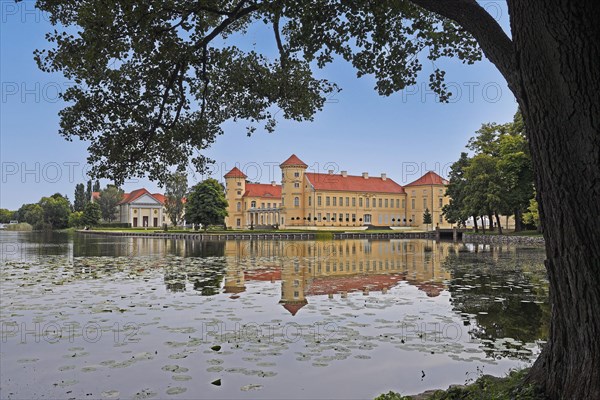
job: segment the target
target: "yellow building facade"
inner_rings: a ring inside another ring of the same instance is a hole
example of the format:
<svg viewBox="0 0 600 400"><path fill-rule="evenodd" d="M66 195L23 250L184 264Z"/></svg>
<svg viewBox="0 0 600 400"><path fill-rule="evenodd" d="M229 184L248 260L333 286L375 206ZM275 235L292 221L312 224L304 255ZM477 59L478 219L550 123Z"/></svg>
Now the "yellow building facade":
<svg viewBox="0 0 600 400"><path fill-rule="evenodd" d="M225 175L226 196L229 203L229 215L226 220L227 226L236 229L243 229L265 227L320 229L363 229L368 226L397 228L408 227L425 229L442 228L452 227L442 216L442 207L450 201L444 196L448 182L431 170L415 181L403 186L397 183L386 175L372 176L365 172L360 175L349 175L347 171L320 173L307 172L308 165L293 154L280 165L282 176L281 185L249 183L241 170L234 168ZM432 216L432 223L428 225L424 223L424 215L426 208Z"/></svg>

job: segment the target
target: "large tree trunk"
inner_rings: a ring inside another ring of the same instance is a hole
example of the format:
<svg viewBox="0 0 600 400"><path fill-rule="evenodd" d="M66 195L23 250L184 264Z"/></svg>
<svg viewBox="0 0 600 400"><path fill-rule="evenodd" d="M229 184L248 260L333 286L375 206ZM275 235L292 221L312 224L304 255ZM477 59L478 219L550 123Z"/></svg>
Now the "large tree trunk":
<svg viewBox="0 0 600 400"><path fill-rule="evenodd" d="M478 222L477 223L477 218L476 216L472 216L474 224L474 228L476 233L479 233Z"/></svg>
<svg viewBox="0 0 600 400"><path fill-rule="evenodd" d="M512 30L520 81L512 85L522 110L526 124L534 166L537 190L540 199L539 210L543 224L547 255L546 266L550 284L551 320L549 341L532 369L531 377L543 385L549 397L555 399L600 399L600 23L600 2L590 0L575 2L564 0L549 0L539 1L509 0Z"/></svg>
<svg viewBox="0 0 600 400"><path fill-rule="evenodd" d="M530 377L542 385L549 397L555 399L600 399L600 38L600 0L546 0L540 1L508 0L512 37L508 37L477 1L411 0L416 4L457 21L477 39L487 57L502 73L519 104L525 121L534 168L540 215L546 246L546 266L550 283L551 320L549 341L531 370Z"/></svg>
<svg viewBox="0 0 600 400"><path fill-rule="evenodd" d="M514 231L517 232L521 232L523 229L523 218L521 210L517 209L514 210L515 227Z"/></svg>

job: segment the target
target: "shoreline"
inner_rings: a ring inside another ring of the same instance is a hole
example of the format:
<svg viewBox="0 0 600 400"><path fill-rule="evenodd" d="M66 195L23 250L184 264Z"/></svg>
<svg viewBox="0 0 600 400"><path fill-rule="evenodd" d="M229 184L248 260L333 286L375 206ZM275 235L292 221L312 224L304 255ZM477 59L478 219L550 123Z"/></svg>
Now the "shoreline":
<svg viewBox="0 0 600 400"><path fill-rule="evenodd" d="M156 231L138 232L103 230L76 230L77 233L95 235L156 238L194 240L209 241L214 240L218 241L225 240L335 240L358 239L436 239L436 231L422 232L365 232L315 231L302 232L296 231L284 232L233 232L229 233L221 232L215 233L205 232L172 232ZM495 235L471 234L465 234L456 242L486 244L499 244L544 245L544 238L539 236Z"/></svg>
<svg viewBox="0 0 600 400"><path fill-rule="evenodd" d="M436 235L435 231L429 232L376 232L370 233L364 232L330 232L326 231L308 232L273 232L207 233L196 232L182 233L180 232L174 233L159 231L138 232L116 231L88 230L76 230L77 233L85 234L111 236L139 237L195 240L293 240L326 240L365 239L435 239Z"/></svg>

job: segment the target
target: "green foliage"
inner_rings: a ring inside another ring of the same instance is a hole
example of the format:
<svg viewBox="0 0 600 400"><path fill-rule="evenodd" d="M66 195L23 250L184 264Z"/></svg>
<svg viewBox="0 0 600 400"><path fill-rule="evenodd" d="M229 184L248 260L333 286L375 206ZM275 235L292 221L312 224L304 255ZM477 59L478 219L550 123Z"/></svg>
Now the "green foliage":
<svg viewBox="0 0 600 400"><path fill-rule="evenodd" d="M7 223L14 219L16 213L7 209L0 209L0 223Z"/></svg>
<svg viewBox="0 0 600 400"><path fill-rule="evenodd" d="M97 224L98 229L99 228L131 228L131 223L121 222L102 222Z"/></svg>
<svg viewBox="0 0 600 400"><path fill-rule="evenodd" d="M482 54L475 39L455 22L407 1L391 2L344 2L325 0L191 2L187 0L172 0L164 4L139 0L70 2L59 0L43 0L35 4L49 16L56 29L46 35L53 48L35 51L37 65L46 72L60 71L74 84L62 94L69 106L61 111L60 133L68 139L79 138L89 142L89 159L93 176L110 178L120 184L127 177L147 175L152 180L166 180L171 166L186 167L190 160L201 171L209 160L193 151L207 148L222 131L222 123L232 120L247 120L249 135L260 125L270 132L276 127L275 108L284 119L311 120L330 95L338 91L336 84L314 77L313 68L321 68L338 57L351 62L360 75L374 75L378 93L389 95L417 82L417 77L425 67L432 88L442 101L448 101L450 95L444 82L445 72L429 65L440 58L453 57L469 64L481 59ZM275 59L237 46L231 37L245 33L251 24L266 24L273 34L279 55Z"/></svg>
<svg viewBox="0 0 600 400"><path fill-rule="evenodd" d="M183 173L177 172L168 177L165 184L165 198L166 196L165 205L166 211L173 226L177 226L181 223L184 212L184 199L187 193L187 175Z"/></svg>
<svg viewBox="0 0 600 400"><path fill-rule="evenodd" d="M74 203L73 205L74 211L83 211L85 204L89 201L86 197L85 187L83 183L81 183L76 185L74 196Z"/></svg>
<svg viewBox="0 0 600 400"><path fill-rule="evenodd" d="M96 202L100 207L103 221L112 222L116 217L117 211L117 205L123 197L124 191L113 185L108 185L104 190L100 191L100 195Z"/></svg>
<svg viewBox="0 0 600 400"><path fill-rule="evenodd" d="M466 168L468 167L470 160L466 152L462 152L460 158L451 167L449 175L449 183L447 187L445 195L450 197L449 203L443 206L442 212L447 221L460 226L464 226L467 219L471 216L465 206L464 201L466 194L466 180L464 176Z"/></svg>
<svg viewBox="0 0 600 400"><path fill-rule="evenodd" d="M17 221L27 223L31 225L36 229L39 227L41 227L44 222L44 209L38 204L23 204L16 213Z"/></svg>
<svg viewBox="0 0 600 400"><path fill-rule="evenodd" d="M43 221L49 229L63 229L68 227L69 217L71 213L71 204L66 198L59 194L55 194L50 197L43 197L38 204L43 208L44 214Z"/></svg>
<svg viewBox="0 0 600 400"><path fill-rule="evenodd" d="M538 203L534 197L530 201L529 207L527 208L527 212L523 214L523 219L526 224L531 226L540 227L540 220Z"/></svg>
<svg viewBox="0 0 600 400"><path fill-rule="evenodd" d="M546 398L536 386L524 382L529 369L517 370L513 370L504 378L498 378L488 375L482 376L473 383L467 386L456 386L444 391L440 390L436 391L427 397L428 400L476 400L487 399L502 400L506 399L521 400L543 400ZM377 400L411 400L412 396L403 396L391 391L374 399Z"/></svg>
<svg viewBox="0 0 600 400"><path fill-rule="evenodd" d="M432 224L432 216L428 208L426 208L424 213L423 216L423 223L427 225Z"/></svg>
<svg viewBox="0 0 600 400"><path fill-rule="evenodd" d="M186 213L186 220L195 224L201 224L205 230L211 225L224 225L224 218L228 215L227 210L228 204L224 192L224 188L219 182L214 179L208 179L192 187L192 188L187 200L185 209Z"/></svg>
<svg viewBox="0 0 600 400"><path fill-rule="evenodd" d="M83 213L82 221L85 226L94 226L98 224L102 216L102 212L100 206L96 203L89 202L85 207Z"/></svg>
<svg viewBox="0 0 600 400"><path fill-rule="evenodd" d="M490 215L494 214L505 215L515 215L517 220L528 206L533 194L533 173L521 112L516 112L513 122L500 125L493 123L484 124L469 141L467 147L476 153L470 159L466 153L461 153L460 159L452 165L449 184L446 195L451 197L450 203L442 209L447 220L453 223L463 224L471 216Z"/></svg>
<svg viewBox="0 0 600 400"><path fill-rule="evenodd" d="M33 230L33 226L25 222L21 222L23 223L13 224L8 225L4 228L8 231L31 231Z"/></svg>
<svg viewBox="0 0 600 400"><path fill-rule="evenodd" d="M86 188L85 199L85 204L86 204L91 201L92 195L92 181L90 180L88 180Z"/></svg>
<svg viewBox="0 0 600 400"><path fill-rule="evenodd" d="M83 215L84 215L83 211L75 211L70 214L68 221L68 226L73 228L80 227L84 226L83 219Z"/></svg>
<svg viewBox="0 0 600 400"><path fill-rule="evenodd" d="M101 188L99 180L96 180L94 183L93 188L93 192L100 192L101 190Z"/></svg>
<svg viewBox="0 0 600 400"><path fill-rule="evenodd" d="M375 400L412 400L412 396L404 396L394 392L390 391L388 393L382 394L376 397Z"/></svg>

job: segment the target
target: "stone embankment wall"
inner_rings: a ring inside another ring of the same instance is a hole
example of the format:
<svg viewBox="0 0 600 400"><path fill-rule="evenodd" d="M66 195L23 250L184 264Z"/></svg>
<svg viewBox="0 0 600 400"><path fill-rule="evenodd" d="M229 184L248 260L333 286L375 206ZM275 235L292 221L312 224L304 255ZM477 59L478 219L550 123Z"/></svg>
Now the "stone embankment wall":
<svg viewBox="0 0 600 400"><path fill-rule="evenodd" d="M544 245L545 241L544 241L543 237L529 236L487 235L475 234L463 234L463 242L481 243L500 244L514 244L537 245Z"/></svg>

